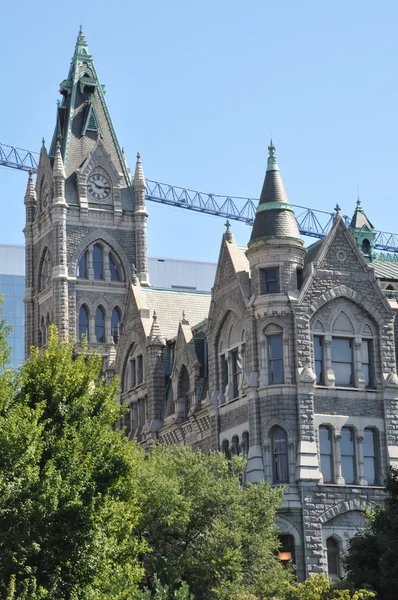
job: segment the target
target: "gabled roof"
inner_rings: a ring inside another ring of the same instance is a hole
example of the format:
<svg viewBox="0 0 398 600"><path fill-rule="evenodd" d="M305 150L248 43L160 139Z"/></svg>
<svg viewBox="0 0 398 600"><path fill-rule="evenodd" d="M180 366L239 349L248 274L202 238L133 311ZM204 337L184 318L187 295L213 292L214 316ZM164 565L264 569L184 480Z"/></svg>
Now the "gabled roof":
<svg viewBox="0 0 398 600"><path fill-rule="evenodd" d="M152 316L154 311L156 311L157 319L162 335L166 340L175 338L178 332L180 322L185 312L185 317L193 327L202 321L207 317L209 310L211 297L210 294L178 291L145 287L141 288L141 296Z"/></svg>

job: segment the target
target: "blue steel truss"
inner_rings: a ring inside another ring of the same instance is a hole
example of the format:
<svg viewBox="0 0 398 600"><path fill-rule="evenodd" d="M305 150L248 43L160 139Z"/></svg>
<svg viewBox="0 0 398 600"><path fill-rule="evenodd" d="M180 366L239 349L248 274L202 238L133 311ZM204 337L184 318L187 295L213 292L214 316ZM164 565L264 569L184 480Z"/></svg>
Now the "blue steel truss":
<svg viewBox="0 0 398 600"><path fill-rule="evenodd" d="M146 200L234 220L253 225L258 199L211 194L177 186L153 181L147 180ZM309 208L296 205L292 205L301 235L320 239L326 236L332 226L334 213ZM38 164L38 153L20 149L0 143L0 165L24 171L32 171L37 174ZM398 252L398 234L376 231L375 248L385 252ZM345 221L348 227L350 219L345 215Z"/></svg>

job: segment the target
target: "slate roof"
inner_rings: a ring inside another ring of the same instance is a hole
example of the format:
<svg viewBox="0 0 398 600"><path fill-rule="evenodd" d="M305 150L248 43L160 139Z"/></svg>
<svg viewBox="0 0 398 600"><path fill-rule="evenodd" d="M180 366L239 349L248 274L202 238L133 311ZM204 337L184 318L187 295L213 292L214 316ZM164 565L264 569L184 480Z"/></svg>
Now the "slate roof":
<svg viewBox="0 0 398 600"><path fill-rule="evenodd" d="M380 262L371 263L369 266L373 267L375 271L376 277L380 279L394 279L398 280L398 262L392 261L378 261Z"/></svg>
<svg viewBox="0 0 398 600"><path fill-rule="evenodd" d="M350 224L348 228L357 229L361 229L363 226L370 230L374 229L373 225L371 224L364 211L359 200L358 199L356 208Z"/></svg>
<svg viewBox="0 0 398 600"><path fill-rule="evenodd" d="M323 243L325 239L324 237L308 247L307 248L307 252L305 257L304 266L304 267L308 265L310 263L316 261L317 258L322 248Z"/></svg>
<svg viewBox="0 0 398 600"><path fill-rule="evenodd" d="M187 292L143 287L142 290L145 301L152 317L154 311L156 311L157 319L163 336L168 340L173 338L177 335L179 322L182 320L182 312L185 311L185 317L189 322L190 326L192 327L207 318L209 310L211 298L210 294L195 292Z"/></svg>

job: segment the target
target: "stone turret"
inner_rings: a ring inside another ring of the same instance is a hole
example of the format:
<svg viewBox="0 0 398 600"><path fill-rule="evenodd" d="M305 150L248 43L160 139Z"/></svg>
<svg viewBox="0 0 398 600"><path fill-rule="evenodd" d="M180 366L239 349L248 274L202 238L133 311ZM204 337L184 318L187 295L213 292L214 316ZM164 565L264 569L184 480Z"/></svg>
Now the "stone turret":
<svg viewBox="0 0 398 600"><path fill-rule="evenodd" d="M252 294L256 296L272 293L285 293L297 291L300 286L301 277L300 276L304 261L305 251L293 210L284 187L275 153L275 147L271 139L266 175L256 213L250 240L246 254L251 266Z"/></svg>
<svg viewBox="0 0 398 600"><path fill-rule="evenodd" d="M137 276L142 286L149 286L148 258L147 249L147 226L148 214L146 210L145 200L146 186L146 182L141 161L140 154L137 152L137 159L133 182L134 198L134 207L135 205L134 216L135 246L136 250L135 254L136 258L136 262Z"/></svg>
<svg viewBox="0 0 398 600"><path fill-rule="evenodd" d="M65 197L65 174L60 145L58 141L55 150L55 155L53 169L53 183L54 195L51 209L54 232L54 259L52 275L54 298L54 321L59 331L60 337L64 339L69 335L68 283L67 254L66 225L67 210L68 206Z"/></svg>
<svg viewBox="0 0 398 600"><path fill-rule="evenodd" d="M153 313L153 320L150 333L147 339L148 378L148 425L149 433L154 434L162 425L162 417L165 395L165 374L162 359L162 355L165 344L157 318L156 312Z"/></svg>
<svg viewBox="0 0 398 600"><path fill-rule="evenodd" d="M349 228L356 244L367 262L372 262L375 257L375 244L376 232L372 224L367 217L362 206L359 198L358 198L353 216Z"/></svg>
<svg viewBox="0 0 398 600"><path fill-rule="evenodd" d="M34 184L32 171L30 171L24 200L26 215L26 221L24 230L25 240L25 254L26 276L26 281L24 298L25 308L25 354L28 355L30 347L33 345L33 317L34 313L33 304L33 290L34 286L33 277L33 235L32 226L34 221L36 206L36 193Z"/></svg>

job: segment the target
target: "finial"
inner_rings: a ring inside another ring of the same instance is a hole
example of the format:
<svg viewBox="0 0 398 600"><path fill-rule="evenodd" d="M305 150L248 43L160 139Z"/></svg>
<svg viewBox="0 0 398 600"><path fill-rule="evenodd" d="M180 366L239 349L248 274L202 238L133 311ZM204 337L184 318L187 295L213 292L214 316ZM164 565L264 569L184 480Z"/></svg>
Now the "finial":
<svg viewBox="0 0 398 600"><path fill-rule="evenodd" d="M225 237L228 242L231 242L232 240L232 233L230 229L231 225L228 219L224 225L226 228Z"/></svg>
<svg viewBox="0 0 398 600"><path fill-rule="evenodd" d="M336 203L336 206L334 210L335 210L336 214L336 216L339 216L340 214L341 209L338 203Z"/></svg>
<svg viewBox="0 0 398 600"><path fill-rule="evenodd" d="M189 325L189 322L186 318L185 310L183 310L182 313L182 319L181 324L188 325Z"/></svg>
<svg viewBox="0 0 398 600"><path fill-rule="evenodd" d="M139 152L137 152L137 158L134 176L133 181L133 185L135 189L144 189L146 186L145 175L144 177L143 167L141 161L141 157Z"/></svg>
<svg viewBox="0 0 398 600"><path fill-rule="evenodd" d="M44 148L45 144L45 140L43 136L42 141L42 145Z"/></svg>
<svg viewBox="0 0 398 600"><path fill-rule="evenodd" d="M273 143L273 141L271 137L270 143L269 147L268 145L269 157L275 158L275 153L276 149Z"/></svg>
<svg viewBox="0 0 398 600"><path fill-rule="evenodd" d="M360 208L361 206L361 202L359 196L358 197L356 202L357 208Z"/></svg>
<svg viewBox="0 0 398 600"><path fill-rule="evenodd" d="M137 152L137 161L140 161L141 156L140 158L140 152Z"/></svg>
<svg viewBox="0 0 398 600"><path fill-rule="evenodd" d="M33 173L32 169L29 169L29 178L32 179Z"/></svg>

